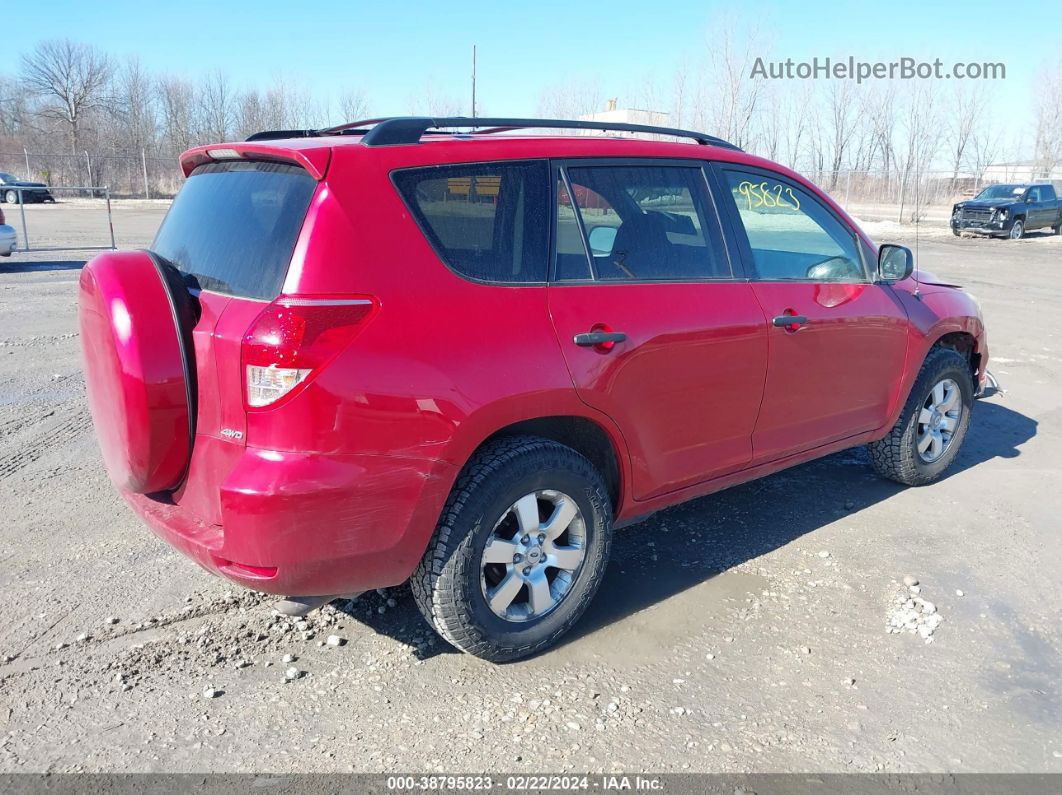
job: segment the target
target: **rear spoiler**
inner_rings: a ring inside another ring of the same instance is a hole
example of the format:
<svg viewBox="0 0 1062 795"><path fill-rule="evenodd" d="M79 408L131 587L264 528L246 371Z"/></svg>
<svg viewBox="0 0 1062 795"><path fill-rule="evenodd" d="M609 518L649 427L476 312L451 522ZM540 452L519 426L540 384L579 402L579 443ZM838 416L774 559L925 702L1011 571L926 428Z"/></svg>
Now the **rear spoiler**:
<svg viewBox="0 0 1062 795"><path fill-rule="evenodd" d="M187 151L181 155L180 162L183 173L187 178L196 167L209 163L244 159L253 160L263 160L293 164L301 167L317 180L323 179L331 158L331 148L326 146L314 146L303 148L296 146L279 146L258 142L240 142L200 146Z"/></svg>

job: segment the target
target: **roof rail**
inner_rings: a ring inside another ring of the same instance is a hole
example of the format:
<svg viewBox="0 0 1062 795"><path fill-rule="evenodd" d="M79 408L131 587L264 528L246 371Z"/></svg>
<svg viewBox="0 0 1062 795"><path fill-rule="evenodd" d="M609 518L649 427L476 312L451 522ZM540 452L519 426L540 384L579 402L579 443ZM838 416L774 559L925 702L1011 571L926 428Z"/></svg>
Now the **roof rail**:
<svg viewBox="0 0 1062 795"><path fill-rule="evenodd" d="M720 138L699 132L674 128L635 124L578 120L512 118L428 117L389 117L352 122L319 130L264 131L253 135L247 141L266 140L289 137L311 137L335 135L360 135L364 144L368 146L396 145L417 143L425 133L448 134L448 128L471 128L474 135L482 135L521 129L571 129L613 132L632 132L690 138L703 145L712 145L741 151L738 147Z"/></svg>

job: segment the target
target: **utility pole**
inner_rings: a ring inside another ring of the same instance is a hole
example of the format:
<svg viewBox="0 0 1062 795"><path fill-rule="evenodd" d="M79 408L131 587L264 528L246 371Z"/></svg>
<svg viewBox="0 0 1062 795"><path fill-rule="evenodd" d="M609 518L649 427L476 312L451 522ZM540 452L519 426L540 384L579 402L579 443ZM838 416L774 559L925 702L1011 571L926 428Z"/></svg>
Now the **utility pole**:
<svg viewBox="0 0 1062 795"><path fill-rule="evenodd" d="M471 117L476 119L476 45L474 44L472 48L472 62L471 83L472 87L471 108Z"/></svg>
<svg viewBox="0 0 1062 795"><path fill-rule="evenodd" d="M143 175L145 199L150 199L150 192L148 178L148 174L146 162L146 150L142 148L142 171Z"/></svg>

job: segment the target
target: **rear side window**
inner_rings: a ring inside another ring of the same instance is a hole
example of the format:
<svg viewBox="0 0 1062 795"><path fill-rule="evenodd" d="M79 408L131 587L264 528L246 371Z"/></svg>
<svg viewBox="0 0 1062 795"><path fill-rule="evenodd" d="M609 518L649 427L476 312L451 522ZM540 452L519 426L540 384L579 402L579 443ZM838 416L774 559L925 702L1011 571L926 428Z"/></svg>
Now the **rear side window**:
<svg viewBox="0 0 1062 795"><path fill-rule="evenodd" d="M227 161L203 165L194 170L174 201L153 243L152 250L178 268L193 286L233 296L272 300L280 293L298 236L317 183L305 170L292 165L246 161Z"/></svg>
<svg viewBox="0 0 1062 795"><path fill-rule="evenodd" d="M717 256L708 235L710 206L704 175L699 166L603 165L590 167L574 166L566 168L575 203L586 233L595 275L598 280L682 280L727 279L732 275L728 264ZM558 278L564 273L559 266Z"/></svg>
<svg viewBox="0 0 1062 795"><path fill-rule="evenodd" d="M445 263L458 274L476 280L507 283L534 283L546 281L548 250L549 169L546 161L521 161L504 163L474 164L401 170L392 174L395 184L428 240Z"/></svg>

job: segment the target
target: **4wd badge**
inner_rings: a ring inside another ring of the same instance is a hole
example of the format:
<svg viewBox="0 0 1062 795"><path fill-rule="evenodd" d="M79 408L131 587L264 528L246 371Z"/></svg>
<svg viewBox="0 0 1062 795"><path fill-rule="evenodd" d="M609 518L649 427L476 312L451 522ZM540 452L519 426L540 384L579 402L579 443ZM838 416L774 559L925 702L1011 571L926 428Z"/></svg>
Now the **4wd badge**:
<svg viewBox="0 0 1062 795"><path fill-rule="evenodd" d="M239 440L243 438L243 433L244 432L228 428L222 428L220 432L222 436L230 439Z"/></svg>

